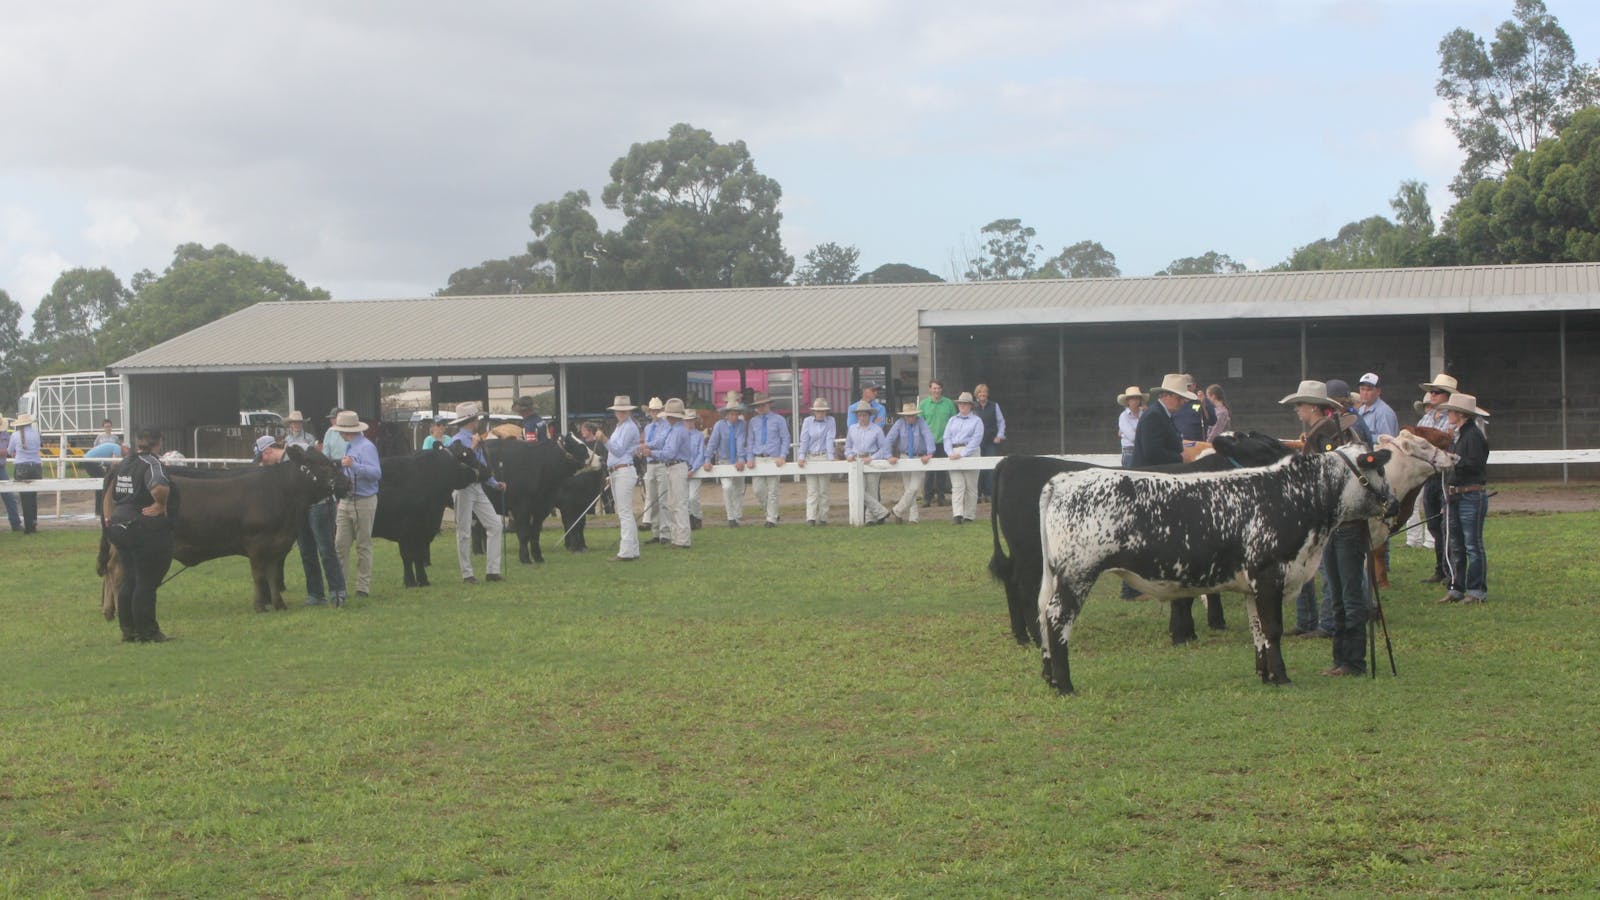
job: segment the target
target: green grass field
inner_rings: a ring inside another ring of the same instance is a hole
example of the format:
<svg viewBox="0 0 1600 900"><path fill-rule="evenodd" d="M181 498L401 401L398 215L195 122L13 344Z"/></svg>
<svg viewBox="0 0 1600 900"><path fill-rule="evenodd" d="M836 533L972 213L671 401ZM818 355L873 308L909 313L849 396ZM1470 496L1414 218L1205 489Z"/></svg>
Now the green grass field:
<svg viewBox="0 0 1600 900"><path fill-rule="evenodd" d="M0 893L13 896L610 895L965 896L1308 892L1318 894L1600 892L1600 762L1595 712L1600 513L1492 518L1490 605L1437 607L1438 589L1419 585L1432 552L1395 547L1394 588L1385 595L1401 677L1326 680L1327 641L1290 641L1286 654L1294 686L1267 688L1255 678L1242 602L1228 598L1231 629L1186 650L1168 647L1165 607L1121 602L1103 580L1072 638L1077 697L1059 698L1040 680L1038 654L1011 642L1001 591L987 579L988 527L705 529L689 554L648 547L642 564L608 564L615 532L591 528L588 556L553 550L543 568L513 567L504 585L458 586L449 531L435 545L434 588L403 591L394 545L379 541L374 597L347 609L252 613L244 560L216 561L185 573L163 590L159 616L173 643L128 646L99 614L91 532L0 535L0 679Z"/></svg>

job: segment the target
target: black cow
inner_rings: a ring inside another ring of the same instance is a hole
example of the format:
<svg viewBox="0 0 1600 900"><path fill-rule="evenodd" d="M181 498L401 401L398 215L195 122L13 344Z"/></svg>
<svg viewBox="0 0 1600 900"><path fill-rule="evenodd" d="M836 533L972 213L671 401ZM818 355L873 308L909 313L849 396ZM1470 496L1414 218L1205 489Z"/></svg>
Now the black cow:
<svg viewBox="0 0 1600 900"><path fill-rule="evenodd" d="M486 444L490 469L506 489L505 505L518 535L519 559L523 564L544 563L539 535L544 521L555 507L563 483L580 470L600 471L600 461L581 440L570 434L534 443L507 440L493 441Z"/></svg>
<svg viewBox="0 0 1600 900"><path fill-rule="evenodd" d="M991 575L1004 584L1014 637L1019 644L1040 644L1036 603L1043 563L1040 540L1039 498L1046 483L1058 473L1098 468L1090 464L1044 457L1013 456L1002 459L995 469L991 517L994 546L989 568ZM1272 436L1251 432L1243 434L1221 434L1213 444L1214 452L1188 463L1148 467L1153 472L1220 472L1234 468L1264 466L1283 458L1291 451ZM1192 597L1171 600L1169 631L1174 645L1196 640ZM1226 628L1221 597L1212 597L1207 604L1208 624L1215 630ZM1011 552L1009 560L1001 546L1002 535Z"/></svg>
<svg viewBox="0 0 1600 900"><path fill-rule="evenodd" d="M585 528L587 515L607 483L604 471L586 468L574 474L561 483L557 495L557 505L564 534L564 545L569 552L586 552Z"/></svg>
<svg viewBox="0 0 1600 900"><path fill-rule="evenodd" d="M1115 469L1095 469L1059 474L1047 483L1039 500L1044 571L1038 597L1044 677L1062 693L1072 693L1067 640L1089 590L1101 573L1112 572L1153 597L1172 598L1224 590L1244 593L1255 647L1256 670L1264 683L1289 683L1281 652L1282 603L1314 575L1325 544L1339 524L1391 513L1399 506L1382 470L1392 454L1353 444L1326 453L1288 458L1268 467L1199 474L1164 474Z"/></svg>
<svg viewBox="0 0 1600 900"><path fill-rule="evenodd" d="M425 568L431 564L431 542L440 531L444 509L449 505L453 491L465 488L477 480L483 470L473 452L464 446L454 443L404 456L382 458L382 475L373 531L374 536L398 543L404 569L404 586L409 587L430 585Z"/></svg>
<svg viewBox="0 0 1600 900"><path fill-rule="evenodd" d="M316 450L290 446L280 464L227 470L166 468L171 484L167 514L173 521L174 559L186 567L224 556L241 555L250 559L256 611L285 610L283 560L296 541L311 505L330 496L344 496L351 485L341 469ZM108 541L101 535L100 572L113 587L122 577Z"/></svg>

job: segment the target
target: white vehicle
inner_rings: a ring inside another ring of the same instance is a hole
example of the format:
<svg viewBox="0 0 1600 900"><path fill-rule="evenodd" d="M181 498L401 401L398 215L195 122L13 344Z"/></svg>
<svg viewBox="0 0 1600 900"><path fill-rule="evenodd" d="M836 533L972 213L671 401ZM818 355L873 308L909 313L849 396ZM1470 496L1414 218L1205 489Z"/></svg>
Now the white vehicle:
<svg viewBox="0 0 1600 900"><path fill-rule="evenodd" d="M254 410L250 411L239 411L239 425L246 426L278 427L282 425L282 414L267 410Z"/></svg>
<svg viewBox="0 0 1600 900"><path fill-rule="evenodd" d="M101 431L103 420L110 419L115 433L125 434L122 409L122 388L120 379L100 371L92 371L55 375L41 376L33 380L28 391L18 398L17 414L30 413L42 435L92 435Z"/></svg>

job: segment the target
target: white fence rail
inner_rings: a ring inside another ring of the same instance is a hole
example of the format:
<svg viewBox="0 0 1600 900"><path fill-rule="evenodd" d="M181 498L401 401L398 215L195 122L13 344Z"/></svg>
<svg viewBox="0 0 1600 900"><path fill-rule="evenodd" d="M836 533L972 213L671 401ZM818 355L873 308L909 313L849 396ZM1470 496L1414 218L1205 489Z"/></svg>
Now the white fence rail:
<svg viewBox="0 0 1600 900"><path fill-rule="evenodd" d="M809 462L803 467L792 461L780 466L773 463L748 464L741 472L731 465L716 465L711 471L697 470L691 476L703 480L776 476L798 481L807 475L846 475L848 484L849 522L853 525L865 525L864 476L869 473L892 477L912 473L921 474L936 471L992 470L1004 456L955 459L935 458L925 464L914 458L901 458L894 466L885 461L845 461ZM1600 449L1533 450L1493 451L1490 466L1524 465L1600 464ZM57 513L59 517L59 494L98 490L100 479L59 477L24 482L0 480L0 493L18 493L28 491L57 494ZM1109 454L1050 455L1054 458L1111 467L1120 465L1120 456ZM249 465L253 461L245 459L188 459L168 465Z"/></svg>

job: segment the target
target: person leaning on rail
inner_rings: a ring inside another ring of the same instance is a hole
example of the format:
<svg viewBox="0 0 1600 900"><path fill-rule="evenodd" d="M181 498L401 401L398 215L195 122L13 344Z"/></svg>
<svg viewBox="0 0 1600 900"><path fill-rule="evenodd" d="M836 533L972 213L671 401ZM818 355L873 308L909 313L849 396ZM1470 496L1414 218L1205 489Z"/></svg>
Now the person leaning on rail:
<svg viewBox="0 0 1600 900"><path fill-rule="evenodd" d="M956 400L958 414L947 423L943 445L947 456L951 461L982 456L981 445L984 434L984 422L973 411L975 403L972 393L962 392ZM973 521L976 513L979 474L977 470L965 469L952 472L952 524L960 525Z"/></svg>
<svg viewBox="0 0 1600 900"><path fill-rule="evenodd" d="M803 469L810 462L824 462L833 460L837 425L829 413L830 408L826 398L816 397L812 403L810 416L802 423L798 442L795 449L796 464ZM830 476L826 475L809 475L805 476L806 486L806 521L808 526L824 526L828 524Z"/></svg>
<svg viewBox="0 0 1600 900"><path fill-rule="evenodd" d="M744 409L735 392L730 392L720 410L724 417L714 425L708 443L708 455L703 464L704 471L710 471L714 464L732 465L739 473L745 469L744 454L747 437L740 416ZM743 513L746 480L741 476L720 478L727 527L740 527Z"/></svg>
<svg viewBox="0 0 1600 900"><path fill-rule="evenodd" d="M614 413L616 424L606 442L607 465L610 487L619 521L619 547L614 561L629 562L636 560L640 554L638 527L634 512L634 495L638 477L635 460L640 450L640 431L632 416L635 406L628 395L617 395L608 410Z"/></svg>
<svg viewBox="0 0 1600 900"><path fill-rule="evenodd" d="M919 460L922 466L926 466L932 457L934 445L932 430L921 418L919 404L909 401L903 404L899 417L888 433L886 440L890 455L888 460L892 466L898 463L900 457ZM911 523L916 524L919 520L919 511L916 500L917 490L924 480L924 473L910 469L901 475L903 493L891 511L899 524Z"/></svg>
<svg viewBox="0 0 1600 900"><path fill-rule="evenodd" d="M24 413L17 416L12 422L12 430L8 444L8 454L13 461L13 474L17 481L33 481L43 477L41 449L41 437L30 414ZM37 530L37 493L33 491L23 492L19 499L24 534L34 534Z"/></svg>
<svg viewBox="0 0 1600 900"><path fill-rule="evenodd" d="M747 441L745 460L748 467L768 463L780 469L785 464L788 453L788 426L783 416L771 410L771 399L764 393L757 392L749 405L753 411L746 425ZM780 519L779 496L780 474L774 473L769 475L758 475L751 478L751 488L757 504L765 512L765 528L777 527Z"/></svg>

